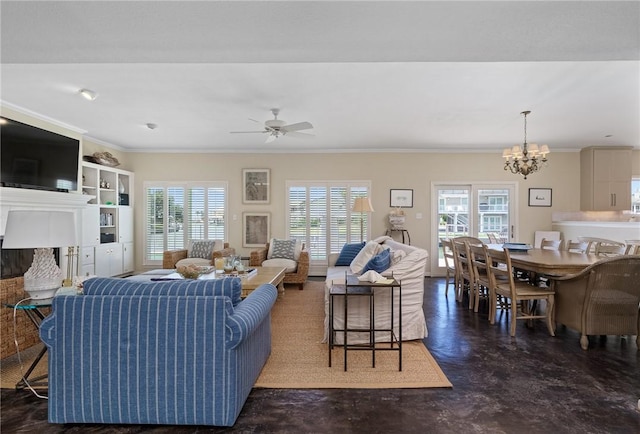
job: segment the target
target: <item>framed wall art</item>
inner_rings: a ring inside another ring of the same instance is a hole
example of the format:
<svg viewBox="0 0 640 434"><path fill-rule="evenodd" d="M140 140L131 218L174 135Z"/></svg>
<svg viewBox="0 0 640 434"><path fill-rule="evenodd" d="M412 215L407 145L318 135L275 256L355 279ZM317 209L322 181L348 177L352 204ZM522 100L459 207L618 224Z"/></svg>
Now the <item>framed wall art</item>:
<svg viewBox="0 0 640 434"><path fill-rule="evenodd" d="M552 188L529 188L529 193L528 206L533 207L552 207Z"/></svg>
<svg viewBox="0 0 640 434"><path fill-rule="evenodd" d="M413 189L390 189L390 206L396 208L409 208L413 207Z"/></svg>
<svg viewBox="0 0 640 434"><path fill-rule="evenodd" d="M269 204L270 200L270 169L242 169L243 183L243 204Z"/></svg>
<svg viewBox="0 0 640 434"><path fill-rule="evenodd" d="M245 212L243 215L243 247L264 247L270 240L270 212Z"/></svg>

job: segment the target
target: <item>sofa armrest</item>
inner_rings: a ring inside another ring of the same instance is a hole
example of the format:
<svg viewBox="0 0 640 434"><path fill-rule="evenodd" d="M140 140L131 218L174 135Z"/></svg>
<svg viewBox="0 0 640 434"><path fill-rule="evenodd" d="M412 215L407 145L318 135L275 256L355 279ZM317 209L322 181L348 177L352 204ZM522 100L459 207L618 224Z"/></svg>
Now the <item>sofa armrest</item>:
<svg viewBox="0 0 640 434"><path fill-rule="evenodd" d="M264 262L267 258L268 251L268 247L264 247L253 251L250 253L249 266L261 266L262 262Z"/></svg>
<svg viewBox="0 0 640 434"><path fill-rule="evenodd" d="M309 252L306 250L302 250L299 257L297 264L296 274L301 275L308 276L308 274L310 262Z"/></svg>
<svg viewBox="0 0 640 434"><path fill-rule="evenodd" d="M249 294L247 298L237 305L233 314L228 317L227 328L226 345L228 349L232 349L238 346L259 327L262 322L270 317L271 310L277 298L278 294L276 287L271 284L263 284Z"/></svg>
<svg viewBox="0 0 640 434"><path fill-rule="evenodd" d="M235 248L229 247L229 243L224 243L224 248L221 250L213 251L212 254L212 264L216 258L226 257L231 256L236 254L236 252Z"/></svg>
<svg viewBox="0 0 640 434"><path fill-rule="evenodd" d="M328 261L328 266L330 267L334 267L339 257L340 253L338 252L333 252L329 254Z"/></svg>
<svg viewBox="0 0 640 434"><path fill-rule="evenodd" d="M187 258L188 254L188 249L182 249L180 250L171 250L163 252L163 269L176 269L176 264L179 260Z"/></svg>

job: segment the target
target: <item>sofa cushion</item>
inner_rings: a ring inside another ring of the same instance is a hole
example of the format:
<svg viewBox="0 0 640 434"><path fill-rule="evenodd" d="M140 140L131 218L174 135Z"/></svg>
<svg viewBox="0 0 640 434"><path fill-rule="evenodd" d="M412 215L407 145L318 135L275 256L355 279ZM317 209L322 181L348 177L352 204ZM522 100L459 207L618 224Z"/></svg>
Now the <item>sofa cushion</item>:
<svg viewBox="0 0 640 434"><path fill-rule="evenodd" d="M384 250L370 259L364 267L361 272L363 274L369 270L373 270L379 273L381 273L390 267L391 261L391 257L390 250L384 248Z"/></svg>
<svg viewBox="0 0 640 434"><path fill-rule="evenodd" d="M356 256L350 265L351 271L355 274L359 274L370 259L374 256L382 251L383 247L378 243L369 240Z"/></svg>
<svg viewBox="0 0 640 434"><path fill-rule="evenodd" d="M364 241L359 243L345 244L342 249L336 261L335 266L349 266L351 263L366 244Z"/></svg>
<svg viewBox="0 0 640 434"><path fill-rule="evenodd" d="M222 250L224 247L224 242L221 240L190 240L189 244L188 253L188 258L196 258L211 259L212 257L213 251Z"/></svg>
<svg viewBox="0 0 640 434"><path fill-rule="evenodd" d="M266 259L262 264L263 267L285 267L285 273L292 273L296 271L297 267L297 263L294 259L278 258Z"/></svg>
<svg viewBox="0 0 640 434"><path fill-rule="evenodd" d="M188 258L182 259L176 262L175 266L177 268L181 266L187 266L191 265L202 266L210 266L211 264L211 258L207 259L196 257L192 257L194 258Z"/></svg>
<svg viewBox="0 0 640 434"><path fill-rule="evenodd" d="M183 280L159 281L143 281L115 278L93 278L84 282L83 291L85 296L104 295L154 295L158 296L173 295L216 296L228 296L234 307L241 302L242 284L240 278L193 280L187 279Z"/></svg>
<svg viewBox="0 0 640 434"><path fill-rule="evenodd" d="M275 238L271 240L269 251L268 254L268 259L279 258L295 260L296 240L291 240L277 239Z"/></svg>

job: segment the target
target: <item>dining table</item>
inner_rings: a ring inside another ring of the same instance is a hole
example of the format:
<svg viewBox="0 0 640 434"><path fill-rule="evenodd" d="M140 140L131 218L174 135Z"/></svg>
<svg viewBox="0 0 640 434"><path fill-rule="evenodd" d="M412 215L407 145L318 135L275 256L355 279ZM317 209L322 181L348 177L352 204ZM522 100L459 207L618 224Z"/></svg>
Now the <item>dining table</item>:
<svg viewBox="0 0 640 434"><path fill-rule="evenodd" d="M509 250L512 264L515 268L533 272L539 275L544 275L557 277L575 274L603 258L594 254L576 253L563 250L555 250L535 248L523 250ZM503 244L487 244L489 250L503 250Z"/></svg>

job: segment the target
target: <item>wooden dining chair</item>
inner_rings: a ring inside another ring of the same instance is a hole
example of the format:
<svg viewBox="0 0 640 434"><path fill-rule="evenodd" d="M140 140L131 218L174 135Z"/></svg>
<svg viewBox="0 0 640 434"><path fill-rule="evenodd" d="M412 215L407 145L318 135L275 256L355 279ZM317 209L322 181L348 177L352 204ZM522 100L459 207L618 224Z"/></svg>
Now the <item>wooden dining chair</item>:
<svg viewBox="0 0 640 434"><path fill-rule="evenodd" d="M624 254L627 255L640 255L640 240L625 240L625 244L626 246Z"/></svg>
<svg viewBox="0 0 640 434"><path fill-rule="evenodd" d="M448 291L450 282L453 286L454 290L454 294L457 294L458 277L458 273L455 264L455 256L453 244L451 240L447 238L441 239L442 250L445 263L446 271L445 293L445 297L448 297Z"/></svg>
<svg viewBox="0 0 640 434"><path fill-rule="evenodd" d="M573 253L582 253L582 254L586 253L589 244L583 241L578 241L568 240L568 241L566 245L566 250Z"/></svg>
<svg viewBox="0 0 640 434"><path fill-rule="evenodd" d="M515 337L517 320L545 319L548 330L551 336L555 336L553 320L554 296L554 291L546 287L537 287L521 281L514 279L510 255L507 249L500 251L486 249L488 268L491 288L497 294L510 299L511 304L510 317L510 335ZM531 310L530 303L535 300L546 300L545 314L537 314L535 310ZM491 324L495 324L495 313L490 320ZM497 312L495 304L490 311ZM496 303L496 299L492 296L491 303Z"/></svg>
<svg viewBox="0 0 640 434"><path fill-rule="evenodd" d="M451 239L454 248L455 260L455 264L458 274L458 284L456 294L457 301L462 301L465 290L469 290L470 305L472 302L472 292L471 288L474 281L470 264L470 261L465 242L461 237Z"/></svg>
<svg viewBox="0 0 640 434"><path fill-rule="evenodd" d="M600 256L607 257L623 255L625 252L626 246L624 243L613 241L604 241L596 243L595 254Z"/></svg>
<svg viewBox="0 0 640 434"><path fill-rule="evenodd" d="M474 281L474 303L473 310L477 313L479 309L479 304L480 298L490 299L495 296L491 290L490 281L487 268L487 247L484 243L478 244L466 242L470 257ZM489 319L492 313L491 310L492 303L490 301L489 312Z"/></svg>
<svg viewBox="0 0 640 434"><path fill-rule="evenodd" d="M469 253L467 251L466 242L477 244L484 244L478 238L466 236L460 236L452 239L455 255L456 262L455 263L458 273L457 301L462 301L465 289L469 291L469 298L470 308L472 307L474 302L473 297L474 295L472 287L474 283L473 272L471 266Z"/></svg>
<svg viewBox="0 0 640 434"><path fill-rule="evenodd" d="M550 239L542 238L540 246L541 249L550 250L562 250L563 242L563 240L554 240Z"/></svg>

